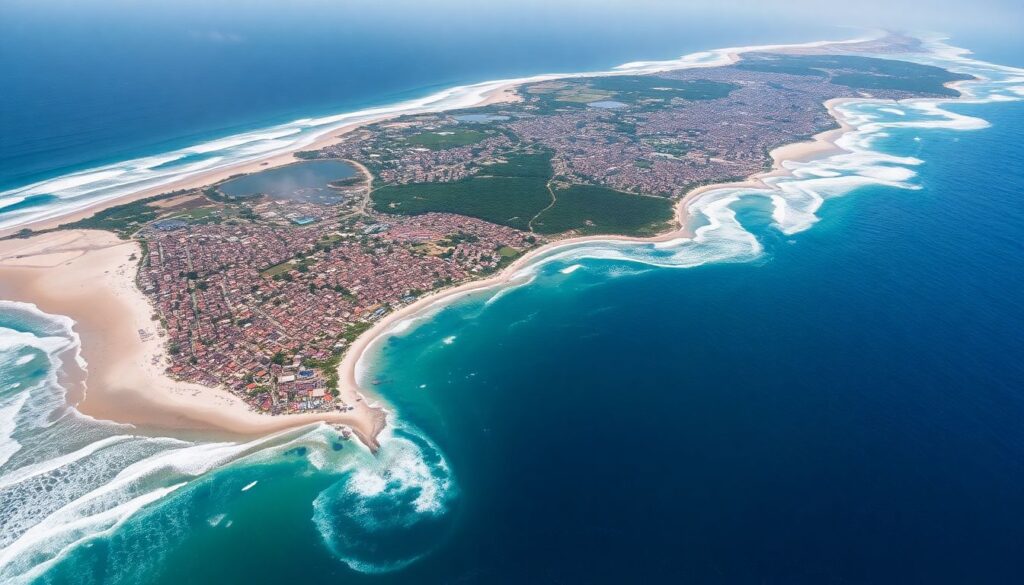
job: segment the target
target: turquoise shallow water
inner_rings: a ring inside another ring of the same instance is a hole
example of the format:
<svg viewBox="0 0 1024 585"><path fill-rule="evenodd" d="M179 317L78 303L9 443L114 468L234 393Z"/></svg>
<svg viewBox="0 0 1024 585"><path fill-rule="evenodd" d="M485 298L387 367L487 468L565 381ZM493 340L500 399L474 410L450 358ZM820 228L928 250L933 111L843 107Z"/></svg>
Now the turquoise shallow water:
<svg viewBox="0 0 1024 585"><path fill-rule="evenodd" d="M797 179L777 182L773 192L722 192L694 207L705 219L697 238L659 246L600 243L558 249L515 281L520 286L461 300L395 334L369 356L364 375L394 407L394 423L377 458L325 428L299 430L246 444L197 442L137 435L133 429L87 419L66 408L53 372L76 357L70 323L4 303L0 322L0 580L49 583L562 582L658 581L807 583L862 582L1010 583L1024 575L1017 552L1024 541L1023 397L1024 253L1021 246L1024 108L1020 101L951 106L952 116L925 106L861 104L846 111L863 129L848 139L849 155L792 167ZM984 70L1007 81L976 86L979 97L1014 96L1020 71Z"/></svg>

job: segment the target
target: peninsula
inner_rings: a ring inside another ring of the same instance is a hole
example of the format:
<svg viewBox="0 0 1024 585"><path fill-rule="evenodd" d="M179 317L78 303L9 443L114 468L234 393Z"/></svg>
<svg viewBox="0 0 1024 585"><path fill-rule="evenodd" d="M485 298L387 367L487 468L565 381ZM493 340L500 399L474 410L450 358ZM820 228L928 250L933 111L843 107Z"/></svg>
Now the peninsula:
<svg viewBox="0 0 1024 585"><path fill-rule="evenodd" d="M915 40L894 36L871 41L746 52L726 65L659 72L547 79L504 88L477 108L391 117L339 131L316 146L246 175L112 205L54 227L23 229L0 243L0 294L73 317L80 325L88 371L81 411L94 416L137 424L254 433L321 420L349 427L371 448L385 423L384 411L356 378L355 367L363 351L390 324L444 297L487 286L548 244L584 237L653 238L691 229L685 208L710 186L746 181L781 171L780 161L820 155L842 128L829 104L848 99L946 98L960 95L950 84L967 78L936 67L899 60L899 53L916 49Z"/></svg>

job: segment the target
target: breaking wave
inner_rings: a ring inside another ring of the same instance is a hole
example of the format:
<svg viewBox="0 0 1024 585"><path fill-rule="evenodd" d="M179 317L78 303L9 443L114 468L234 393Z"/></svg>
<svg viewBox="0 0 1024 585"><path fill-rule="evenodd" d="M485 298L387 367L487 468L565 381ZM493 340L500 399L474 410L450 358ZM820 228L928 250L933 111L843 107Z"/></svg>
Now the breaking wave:
<svg viewBox="0 0 1024 585"><path fill-rule="evenodd" d="M343 449L337 431L326 424L312 425L245 442L208 442L138 434L132 427L90 419L68 405L57 375L69 354L78 359L78 340L68 319L46 315L31 305L0 301L0 583L28 583L61 569L63 564L101 540L105 543L104 582L135 582L190 535L191 517L203 508L192 501L213 483L231 483L237 474L300 457L305 466L334 480L316 500L314 525L324 536L325 546L355 570L376 572L426 553L436 541L436 529L456 491L453 479L440 449L409 428L395 428L381 438L381 449L375 456L360 446ZM424 535L420 549L407 545L386 563L368 552L378 549L380 539L401 532ZM259 482L248 481L218 495L218 506L227 507ZM206 514L201 521L212 527L228 527L232 521L221 512ZM364 541L350 527L359 527Z"/></svg>
<svg viewBox="0 0 1024 585"><path fill-rule="evenodd" d="M437 545L438 536L444 534L450 521L449 509L458 491L451 472L439 449L423 435L406 426L397 426L387 431L376 459L363 462L350 473L321 493L314 502L314 522L327 547L340 560L353 569L365 573L378 573L396 570L408 565L429 552Z"/></svg>

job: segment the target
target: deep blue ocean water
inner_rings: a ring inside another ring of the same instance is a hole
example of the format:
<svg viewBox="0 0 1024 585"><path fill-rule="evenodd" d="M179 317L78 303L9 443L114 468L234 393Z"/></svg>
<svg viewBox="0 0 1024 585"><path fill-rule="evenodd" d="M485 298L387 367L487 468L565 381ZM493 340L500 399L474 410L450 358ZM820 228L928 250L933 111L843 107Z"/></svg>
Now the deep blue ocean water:
<svg viewBox="0 0 1024 585"><path fill-rule="evenodd" d="M921 159L911 190L872 185L826 201L813 228L789 236L777 231L764 199L743 200L737 217L764 247L757 260L680 269L589 258L545 264L530 285L454 304L384 343L365 376L396 411L384 449L376 458L322 428L240 445L137 436L132 430L84 419L64 407L53 368L72 359L67 325L6 304L0 312L0 575L5 580L39 566L25 581L44 583L571 583L580 582L805 583L1015 583L1024 579L1024 393L1024 208L1018 199L1024 179L1024 102L953 106L992 125L976 131L900 128L873 146L878 151ZM350 84L317 80L302 91L248 79L259 72L289 75L296 61L269 62L266 53L244 51L218 61L207 48L187 58L202 65L180 75L217 80L232 91L154 94L143 69L144 58L163 53L167 72L180 48L155 42L81 90L98 98L71 109L59 90L40 101L17 89L0 97L33 114L5 117L3 181L16 183L123 156L136 156L272 121L443 85L554 69L598 68L637 58L659 58L726 45L822 37L811 29L770 39L713 25L671 38L668 24L644 37L616 32L614 47L582 31L554 44L548 33L530 37L551 50L530 52L538 62L508 64L497 57L528 54L514 49L466 60L439 58L460 44L515 30L484 18L479 37L418 46L397 56L427 51L415 66L387 52L374 54L395 66ZM110 40L86 43L68 10L69 43L80 40L81 60L68 59L66 75L45 75L40 54L34 68L2 70L56 84L83 80L90 58L124 45L115 18ZM267 24L228 31L168 19L164 29L225 46L250 43ZM978 39L979 55L997 62L1024 65L1014 44ZM338 55L322 54L312 35L305 63L319 72ZM34 29L24 23L2 42L24 41ZM271 94L237 101L248 90L264 88ZM297 67L293 81L315 78Z"/></svg>

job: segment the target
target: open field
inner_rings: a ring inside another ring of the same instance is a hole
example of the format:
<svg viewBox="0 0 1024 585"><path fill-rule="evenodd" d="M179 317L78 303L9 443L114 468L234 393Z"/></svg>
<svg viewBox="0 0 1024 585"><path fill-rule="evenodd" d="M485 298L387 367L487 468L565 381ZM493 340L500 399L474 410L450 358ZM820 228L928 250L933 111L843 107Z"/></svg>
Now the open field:
<svg viewBox="0 0 1024 585"><path fill-rule="evenodd" d="M969 78L937 67L904 61L845 55L806 56L765 54L749 56L735 67L742 70L828 78L830 83L863 90L899 90L953 96L960 95L957 91L945 86L949 81Z"/></svg>
<svg viewBox="0 0 1024 585"><path fill-rule="evenodd" d="M407 142L412 145L424 147L433 150L442 150L461 146L465 146L477 143L487 138L488 134L482 131L470 129L452 129L454 130L424 132L412 135L406 138Z"/></svg>
<svg viewBox="0 0 1024 585"><path fill-rule="evenodd" d="M521 154L508 155L506 162L488 166L475 175L459 181L446 183L416 183L386 186L374 191L372 197L375 209L382 212L415 215L434 211L460 214L519 229L528 229L529 220L551 203L551 196L546 185L552 173L549 153Z"/></svg>
<svg viewBox="0 0 1024 585"><path fill-rule="evenodd" d="M575 230L582 234L612 234L638 236L653 236L669 227L673 215L672 200L665 198L633 195L598 186L574 185L568 188L555 190L556 203L533 221L534 231L547 234Z"/></svg>

